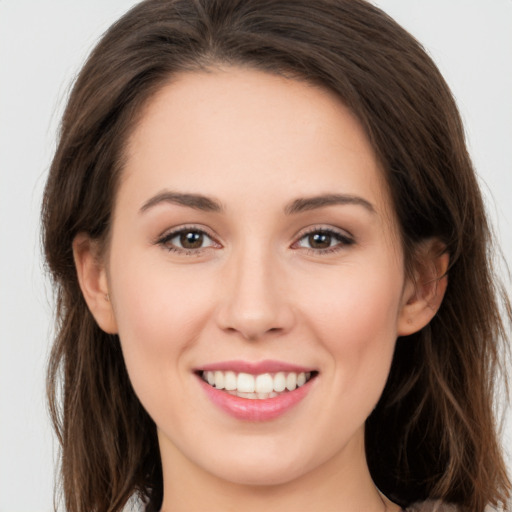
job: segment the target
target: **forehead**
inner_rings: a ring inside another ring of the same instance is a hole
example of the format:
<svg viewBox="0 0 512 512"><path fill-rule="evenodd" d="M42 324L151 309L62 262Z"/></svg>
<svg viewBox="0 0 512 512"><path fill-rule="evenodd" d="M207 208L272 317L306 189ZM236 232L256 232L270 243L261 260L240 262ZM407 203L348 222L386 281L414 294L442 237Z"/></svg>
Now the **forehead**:
<svg viewBox="0 0 512 512"><path fill-rule="evenodd" d="M313 195L336 191L342 193L366 193L381 211L389 208L389 199L382 173L370 143L357 119L335 94L326 89L304 82L250 69L225 68L210 71L183 73L176 76L150 99L128 142L122 189L129 185L141 203L147 195L166 187L187 192L199 192L223 199L224 193L235 192L247 198L251 196L288 200L293 196Z"/></svg>

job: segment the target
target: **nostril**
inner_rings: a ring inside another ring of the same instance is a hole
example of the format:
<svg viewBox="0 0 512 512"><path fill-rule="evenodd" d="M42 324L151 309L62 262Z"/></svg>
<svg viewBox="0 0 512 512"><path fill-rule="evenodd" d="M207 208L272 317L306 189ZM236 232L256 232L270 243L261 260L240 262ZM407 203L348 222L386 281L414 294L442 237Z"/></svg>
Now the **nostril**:
<svg viewBox="0 0 512 512"><path fill-rule="evenodd" d="M275 336L290 331L294 326L296 319L295 314L288 297L273 289L274 284L270 283L268 277L263 276L257 277L258 272L252 270L250 274L243 273L235 280L232 288L226 283L226 293L220 301L215 315L217 324L225 333L230 334L234 333L247 340L256 341L270 334Z"/></svg>
<svg viewBox="0 0 512 512"><path fill-rule="evenodd" d="M281 327L271 327L266 329L264 325L253 323L244 323L234 327L232 326L224 328L224 331L229 334L235 334L239 335L248 341L256 341L270 334L277 335L285 331L285 329Z"/></svg>

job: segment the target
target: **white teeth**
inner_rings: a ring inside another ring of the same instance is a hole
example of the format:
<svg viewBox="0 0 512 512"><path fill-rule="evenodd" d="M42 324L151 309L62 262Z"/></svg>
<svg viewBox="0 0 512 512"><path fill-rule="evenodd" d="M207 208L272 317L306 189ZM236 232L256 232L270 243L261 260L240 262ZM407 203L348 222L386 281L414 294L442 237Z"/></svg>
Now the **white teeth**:
<svg viewBox="0 0 512 512"><path fill-rule="evenodd" d="M237 391L230 391L227 393L229 393L235 396L248 399L262 399L273 398L279 395L275 392L265 393L248 393Z"/></svg>
<svg viewBox="0 0 512 512"><path fill-rule="evenodd" d="M259 394L268 394L274 390L274 380L270 374L266 373L267 374L262 374L257 376L255 382L255 391Z"/></svg>
<svg viewBox="0 0 512 512"><path fill-rule="evenodd" d="M294 390L297 386L297 377L295 373L289 373L286 379L286 388L290 391Z"/></svg>
<svg viewBox="0 0 512 512"><path fill-rule="evenodd" d="M274 377L274 391L277 392L281 392L285 390L286 386L286 377L284 373L282 372L278 372Z"/></svg>
<svg viewBox="0 0 512 512"><path fill-rule="evenodd" d="M236 390L237 388L237 378L235 373L230 371L224 373L224 388L227 390Z"/></svg>
<svg viewBox="0 0 512 512"><path fill-rule="evenodd" d="M220 371L215 371L215 387L218 389L224 389L225 386L224 381L224 373Z"/></svg>
<svg viewBox="0 0 512 512"><path fill-rule="evenodd" d="M241 392L239 391L235 394L239 397L249 399L256 399L258 398L257 394L248 392Z"/></svg>
<svg viewBox="0 0 512 512"><path fill-rule="evenodd" d="M269 373L260 374L255 376L247 373L236 373L232 371L218 371L206 371L202 373L203 380L207 382L218 389L223 389L231 394L245 398L252 399L261 399L272 398L285 391L292 391L306 383L311 377L311 372L291 373L279 372L273 375Z"/></svg>
<svg viewBox="0 0 512 512"><path fill-rule="evenodd" d="M246 373L239 373L237 380L237 391L245 393L253 393L255 390L255 380L254 376Z"/></svg>

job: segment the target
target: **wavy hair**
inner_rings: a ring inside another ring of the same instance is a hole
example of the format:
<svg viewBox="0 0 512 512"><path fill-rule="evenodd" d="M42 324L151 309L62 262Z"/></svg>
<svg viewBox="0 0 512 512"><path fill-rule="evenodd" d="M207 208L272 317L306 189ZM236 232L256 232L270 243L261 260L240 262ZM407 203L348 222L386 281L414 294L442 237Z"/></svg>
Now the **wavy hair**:
<svg viewBox="0 0 512 512"><path fill-rule="evenodd" d="M506 340L506 328L512 316L510 303L495 279L492 264L492 240L479 187L467 152L461 120L448 86L419 43L381 10L361 0L146 0L135 6L105 33L76 79L61 124L58 146L49 173L42 207L43 241L46 259L57 292L57 330L48 370L48 393L52 418L62 447L61 470L65 506L71 512L119 512L134 493L147 502L147 510L158 510L162 499L162 472L155 425L143 408L130 385L117 336L108 335L98 328L81 294L73 261L72 241L80 231L106 243L127 140L148 100L177 73L212 68L220 64L248 67L318 84L335 92L360 120L381 164L398 218L407 269L412 267L419 242L432 236L440 239L450 254L449 283L441 308L430 324L415 335L399 338L388 382L378 405L366 424L366 453L372 477L382 492L401 505L434 498L457 504L463 511L482 512L487 505L505 505L511 489L499 444L493 404L495 385Z"/></svg>

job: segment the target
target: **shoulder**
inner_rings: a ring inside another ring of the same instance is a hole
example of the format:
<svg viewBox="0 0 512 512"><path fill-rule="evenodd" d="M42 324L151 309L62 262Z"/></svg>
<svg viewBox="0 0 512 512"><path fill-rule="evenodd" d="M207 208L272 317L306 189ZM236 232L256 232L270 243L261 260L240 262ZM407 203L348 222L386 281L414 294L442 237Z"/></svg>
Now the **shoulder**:
<svg viewBox="0 0 512 512"><path fill-rule="evenodd" d="M440 501L433 501L429 500L424 502L418 503L413 504L406 508L404 512L457 512L457 507L454 505L444 503Z"/></svg>
<svg viewBox="0 0 512 512"><path fill-rule="evenodd" d="M427 500L427 501L415 503L403 509L403 512L461 512L457 505L445 503L440 500ZM490 505L486 507L485 512L496 512L508 510L512 512L512 508L498 509L492 508Z"/></svg>

